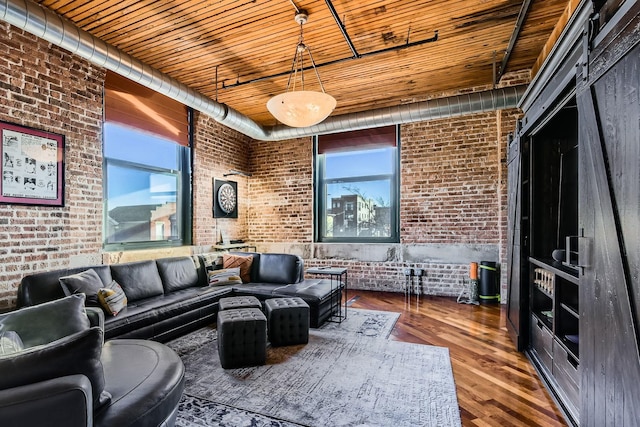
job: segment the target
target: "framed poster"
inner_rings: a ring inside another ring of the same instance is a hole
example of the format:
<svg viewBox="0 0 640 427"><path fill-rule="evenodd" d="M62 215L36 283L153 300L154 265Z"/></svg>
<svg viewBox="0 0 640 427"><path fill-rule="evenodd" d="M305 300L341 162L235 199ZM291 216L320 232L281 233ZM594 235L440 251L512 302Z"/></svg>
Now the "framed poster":
<svg viewBox="0 0 640 427"><path fill-rule="evenodd" d="M0 185L0 203L53 206L64 206L64 136L18 125L0 121L0 170L2 177Z"/></svg>

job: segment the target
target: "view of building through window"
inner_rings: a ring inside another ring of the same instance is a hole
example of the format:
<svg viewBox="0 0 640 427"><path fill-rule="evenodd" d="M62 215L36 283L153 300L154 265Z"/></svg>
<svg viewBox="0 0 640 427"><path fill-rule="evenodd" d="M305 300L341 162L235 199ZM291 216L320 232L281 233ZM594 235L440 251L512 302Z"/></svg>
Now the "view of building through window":
<svg viewBox="0 0 640 427"><path fill-rule="evenodd" d="M378 149L346 151L323 154L320 180L323 202L320 214L324 220L321 226L321 239L325 240L335 238L370 238L387 240L393 237L394 231L392 210L396 204L394 199L396 151L396 147L386 147Z"/></svg>
<svg viewBox="0 0 640 427"><path fill-rule="evenodd" d="M180 196L180 151L186 149L172 141L166 140L138 130L105 122L104 133L104 152L106 168L105 244L136 242L163 241L179 241L181 237L181 225L179 204Z"/></svg>

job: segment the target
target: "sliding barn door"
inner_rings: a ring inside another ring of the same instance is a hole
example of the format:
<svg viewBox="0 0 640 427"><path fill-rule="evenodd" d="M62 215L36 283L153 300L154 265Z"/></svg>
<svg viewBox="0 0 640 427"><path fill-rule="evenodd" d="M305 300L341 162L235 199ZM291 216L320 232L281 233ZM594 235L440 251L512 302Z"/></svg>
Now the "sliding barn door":
<svg viewBox="0 0 640 427"><path fill-rule="evenodd" d="M580 241L580 264L584 266L580 284L580 302L581 426L638 426L640 422L640 170L640 5L636 2L610 32L597 37L588 51L587 65L582 67L577 98L579 117L579 215L581 232L584 236Z"/></svg>
<svg viewBox="0 0 640 427"><path fill-rule="evenodd" d="M522 147L520 138L518 136L510 142L508 156L508 222L507 245L507 282L508 286L507 299L507 316L506 325L510 335L518 351L524 350L528 341L528 324L526 320L528 315L528 303L527 278L523 276L522 266L528 264L528 260L522 260L522 198L529 196L523 191L522 184L523 180Z"/></svg>

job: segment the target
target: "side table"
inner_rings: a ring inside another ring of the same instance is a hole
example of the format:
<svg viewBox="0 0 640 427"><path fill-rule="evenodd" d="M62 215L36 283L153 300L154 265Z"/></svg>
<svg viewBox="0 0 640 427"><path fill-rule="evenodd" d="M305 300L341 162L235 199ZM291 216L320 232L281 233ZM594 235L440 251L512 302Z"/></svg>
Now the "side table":
<svg viewBox="0 0 640 427"><path fill-rule="evenodd" d="M332 315L328 321L340 323L347 318L347 301L348 279L347 268L331 267L317 267L306 269L306 274L321 275L328 275L331 285L331 297ZM342 311L342 305L341 300L342 292L338 292L336 297L334 294L334 290L344 290L344 297L345 301L344 308L344 314Z"/></svg>

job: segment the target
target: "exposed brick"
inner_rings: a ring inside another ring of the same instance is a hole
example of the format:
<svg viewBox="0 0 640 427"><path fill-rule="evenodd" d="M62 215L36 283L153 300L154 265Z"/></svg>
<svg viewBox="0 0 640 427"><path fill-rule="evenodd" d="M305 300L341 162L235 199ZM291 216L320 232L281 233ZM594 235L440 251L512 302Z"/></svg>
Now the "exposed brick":
<svg viewBox="0 0 640 427"><path fill-rule="evenodd" d="M15 291L22 276L34 272L65 267L73 255L101 253L103 220L102 97L105 71L5 23L0 23L0 120L10 122L65 135L65 207L0 205L0 307L15 305ZM504 262L506 255L506 141L519 115L517 109L403 125L401 129L401 174L400 243L402 247L424 244L494 244L500 246L500 261ZM255 141L219 124L206 115L196 112L194 118L193 179L193 245L205 249L219 240L220 232L227 238L245 239L259 245L277 244L313 247L313 162L311 137L275 142ZM460 292L468 268L467 264L393 261L371 262L343 259L314 259L307 255L305 262L310 266L330 264L349 268L349 281L352 288L392 291L402 291L404 284L403 267L423 268L427 274L422 278L423 293L455 296ZM239 218L213 218L213 178L237 181L239 197ZM504 76L502 86L529 82L528 72ZM232 169L253 173L252 177L235 176L223 177ZM454 94L442 93L406 101L418 101ZM464 93L488 88L465 88ZM506 270L502 268L502 282L504 287Z"/></svg>

